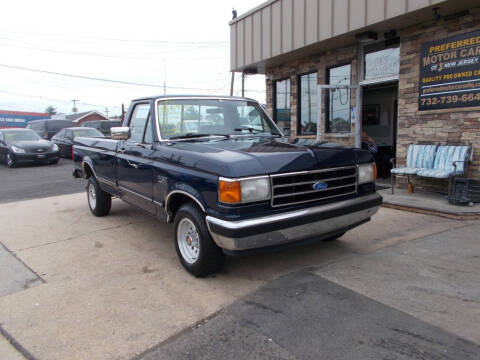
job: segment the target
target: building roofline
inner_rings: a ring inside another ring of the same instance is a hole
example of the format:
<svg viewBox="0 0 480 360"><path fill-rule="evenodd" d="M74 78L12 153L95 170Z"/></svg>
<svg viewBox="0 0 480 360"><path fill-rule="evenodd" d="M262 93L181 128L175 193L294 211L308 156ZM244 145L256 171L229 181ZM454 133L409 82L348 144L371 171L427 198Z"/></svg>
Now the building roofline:
<svg viewBox="0 0 480 360"><path fill-rule="evenodd" d="M249 16L250 15L259 11L273 3L278 1L280 0L268 0L248 11L242 14L236 18L232 19L229 23L229 25L231 25Z"/></svg>

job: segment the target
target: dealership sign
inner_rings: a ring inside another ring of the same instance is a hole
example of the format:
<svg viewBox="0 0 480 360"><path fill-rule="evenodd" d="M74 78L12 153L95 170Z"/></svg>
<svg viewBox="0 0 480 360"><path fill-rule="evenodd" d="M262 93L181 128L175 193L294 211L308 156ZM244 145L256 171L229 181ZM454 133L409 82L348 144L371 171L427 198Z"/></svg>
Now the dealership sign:
<svg viewBox="0 0 480 360"><path fill-rule="evenodd" d="M419 110L429 110L480 106L480 30L469 33L463 34L432 42L424 43L421 50L419 92Z"/></svg>

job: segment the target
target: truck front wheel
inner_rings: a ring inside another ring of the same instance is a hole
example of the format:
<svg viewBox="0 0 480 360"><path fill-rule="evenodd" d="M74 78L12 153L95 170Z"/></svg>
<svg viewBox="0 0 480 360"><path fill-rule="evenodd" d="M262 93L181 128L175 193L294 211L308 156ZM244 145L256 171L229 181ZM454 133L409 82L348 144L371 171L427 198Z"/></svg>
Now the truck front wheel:
<svg viewBox="0 0 480 360"><path fill-rule="evenodd" d="M183 267L189 272L197 277L204 277L220 271L225 260L225 256L221 249L215 244L208 230L205 220L204 214L192 203L187 203L180 207L175 216L174 225L175 233L175 237L174 241L177 254Z"/></svg>
<svg viewBox="0 0 480 360"><path fill-rule="evenodd" d="M98 217L105 216L109 214L111 207L111 195L102 190L93 175L88 179L87 188L87 197L90 210L92 214Z"/></svg>

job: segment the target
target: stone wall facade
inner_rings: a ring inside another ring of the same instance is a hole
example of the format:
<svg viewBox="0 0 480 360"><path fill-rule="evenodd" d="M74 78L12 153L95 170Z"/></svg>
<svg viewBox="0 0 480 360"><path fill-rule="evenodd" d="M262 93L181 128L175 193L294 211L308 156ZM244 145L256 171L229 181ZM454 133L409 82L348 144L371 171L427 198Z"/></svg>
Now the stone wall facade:
<svg viewBox="0 0 480 360"><path fill-rule="evenodd" d="M400 65L398 102L397 153L398 165L404 165L409 144L432 144L472 145L474 154L473 161L469 163L468 177L480 178L480 108L463 108L425 111L418 111L419 83L420 54L422 43L441 39L455 35L466 33L480 29L480 7L463 13L453 15L439 21L416 25L401 31ZM426 182L421 182L417 179L418 185L427 186Z"/></svg>
<svg viewBox="0 0 480 360"><path fill-rule="evenodd" d="M396 150L398 166L404 165L409 144L433 144L472 145L474 153L473 161L469 163L468 177L480 178L480 107L422 111L418 111L420 54L423 43L459 34L466 33L480 29L480 7L446 17L436 22L434 21L413 26L400 30L400 68L398 86L397 146ZM326 72L329 67L341 65L351 61L351 84L357 84L357 46L350 46L322 53L317 56L296 60L280 66L267 68L267 108L270 114L274 114L274 82L281 79L290 78L291 88L291 123L292 137L310 137L297 135L297 103L298 75L310 72L317 71L319 84L326 84ZM355 125L352 121L351 132L346 134L327 134L323 128L323 139L327 141L350 145L354 145ZM431 181L423 182L417 181L418 187L428 189L430 185L436 189L445 189L445 182ZM351 106L355 106L355 92L351 93Z"/></svg>

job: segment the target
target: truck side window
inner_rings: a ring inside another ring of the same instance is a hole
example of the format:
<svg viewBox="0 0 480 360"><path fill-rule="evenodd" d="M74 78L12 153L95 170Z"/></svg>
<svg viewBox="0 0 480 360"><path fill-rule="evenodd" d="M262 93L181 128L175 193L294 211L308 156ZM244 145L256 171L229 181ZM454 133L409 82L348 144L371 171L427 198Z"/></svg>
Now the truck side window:
<svg viewBox="0 0 480 360"><path fill-rule="evenodd" d="M128 141L136 143L141 143L144 135L145 127L149 116L150 104L140 104L136 105L130 120L129 126L131 135Z"/></svg>
<svg viewBox="0 0 480 360"><path fill-rule="evenodd" d="M143 143L146 144L152 144L153 140L152 132L151 119L150 115L149 114L147 121L145 131L144 139Z"/></svg>

